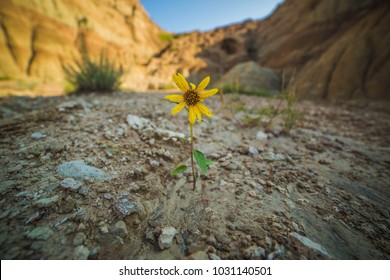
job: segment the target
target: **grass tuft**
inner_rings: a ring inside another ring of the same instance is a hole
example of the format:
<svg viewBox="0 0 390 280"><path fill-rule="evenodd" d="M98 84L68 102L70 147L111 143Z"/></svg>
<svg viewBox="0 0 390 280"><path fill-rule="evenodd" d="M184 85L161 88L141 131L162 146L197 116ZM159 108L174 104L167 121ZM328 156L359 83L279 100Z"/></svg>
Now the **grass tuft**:
<svg viewBox="0 0 390 280"><path fill-rule="evenodd" d="M101 52L99 59L95 61L88 55L84 55L81 60L75 62L76 66L67 65L63 67L66 78L69 84L74 86L76 92L86 92L95 91L99 92L106 91L112 91L118 89L120 84L120 80L124 73L122 66L116 67L115 63L109 60L107 56L104 52Z"/></svg>

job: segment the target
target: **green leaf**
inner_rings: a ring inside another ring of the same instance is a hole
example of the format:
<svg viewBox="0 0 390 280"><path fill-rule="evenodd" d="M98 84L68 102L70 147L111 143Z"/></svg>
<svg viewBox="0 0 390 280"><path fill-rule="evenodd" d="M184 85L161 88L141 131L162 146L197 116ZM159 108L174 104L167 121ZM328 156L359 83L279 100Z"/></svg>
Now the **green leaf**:
<svg viewBox="0 0 390 280"><path fill-rule="evenodd" d="M180 173L182 173L187 170L187 166L186 165L182 165L180 166L175 169L171 171L171 174L174 176Z"/></svg>
<svg viewBox="0 0 390 280"><path fill-rule="evenodd" d="M201 152L197 150L194 150L193 153L194 156L203 174L207 175L207 165L205 155Z"/></svg>
<svg viewBox="0 0 390 280"><path fill-rule="evenodd" d="M206 160L206 165L209 166L215 163L214 161L207 159Z"/></svg>

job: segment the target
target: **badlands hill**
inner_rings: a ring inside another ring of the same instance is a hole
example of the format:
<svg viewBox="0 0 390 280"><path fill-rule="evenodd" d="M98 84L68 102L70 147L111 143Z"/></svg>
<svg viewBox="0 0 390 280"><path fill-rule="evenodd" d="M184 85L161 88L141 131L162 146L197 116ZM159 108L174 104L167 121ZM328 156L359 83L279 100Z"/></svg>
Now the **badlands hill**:
<svg viewBox="0 0 390 280"><path fill-rule="evenodd" d="M128 70L126 81L131 81L134 88L142 85L143 77L138 77L144 71L137 69L162 48L166 45L159 37L163 32L155 23L151 21L138 0L127 0L79 1L74 0L44 1L2 0L0 6L0 75L3 79L10 78L35 77L45 82L62 82L64 78L62 66L80 57L81 45L84 40L91 56L98 56L102 50L106 51L109 57Z"/></svg>
<svg viewBox="0 0 390 280"><path fill-rule="evenodd" d="M335 100L357 98L389 98L388 90L390 83L387 77L390 72L390 35L388 31L390 24L390 5L388 1L374 0L347 0L337 1L287 0L267 19L260 21L248 21L205 32L195 32L170 36L153 23L137 0L127 1L34 1L2 0L0 4L0 50L0 77L4 80L34 77L47 82L63 82L62 64L70 63L80 55L81 38L85 38L90 53L97 56L103 48L107 51L110 57L127 69L124 87L142 90L149 88L167 88L171 86L171 74L179 71L197 80L205 74L211 74L218 85L237 84L251 88L279 91L282 87L293 87L301 97L330 99ZM265 82L250 84L260 78Z"/></svg>
<svg viewBox="0 0 390 280"><path fill-rule="evenodd" d="M295 88L302 97L315 97L333 99L368 98L388 98L389 79L386 78L390 72L390 35L388 31L390 24L390 6L388 1L315 1L307 0L301 1L287 0L265 21L250 21L221 28L205 33L196 32L184 35L174 42L167 52L156 58L152 62L150 74L159 73L164 79L168 78L165 70L168 66L169 73L177 69L185 73L195 75L212 73L226 81L222 75L243 63L253 60L262 66L276 70L280 74L285 72L286 80L291 81L290 86ZM246 79L245 75L241 78L239 69L236 73L238 78ZM247 67L254 68L253 64L246 64ZM259 77L251 76L252 80ZM256 73L260 71L250 71Z"/></svg>

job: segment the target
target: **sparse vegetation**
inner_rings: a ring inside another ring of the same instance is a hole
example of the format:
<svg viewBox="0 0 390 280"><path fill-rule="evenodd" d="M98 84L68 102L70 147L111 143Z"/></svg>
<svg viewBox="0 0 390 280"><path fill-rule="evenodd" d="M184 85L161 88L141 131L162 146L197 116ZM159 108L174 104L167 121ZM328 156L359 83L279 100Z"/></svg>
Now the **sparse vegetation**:
<svg viewBox="0 0 390 280"><path fill-rule="evenodd" d="M297 99L294 89L290 91L282 93L281 97L282 99L285 103L286 107L280 111L281 117L282 115L284 129L286 133L289 133L292 128L296 125L297 120L298 120L303 116L303 112L300 111L295 108L295 106Z"/></svg>
<svg viewBox="0 0 390 280"><path fill-rule="evenodd" d="M174 38L174 34L165 32L161 33L159 35L160 40L167 43L173 42L172 41Z"/></svg>
<svg viewBox="0 0 390 280"><path fill-rule="evenodd" d="M296 107L297 98L295 92L296 91L285 91L280 94L277 98L281 100L279 102L276 106L271 104L263 107L259 109L253 109L249 110L245 108L239 107L239 109L233 106L234 111L245 111L243 122L247 125L260 125L267 129L273 122L276 118L280 119L285 133L289 133L291 129L295 127L298 120L303 117L303 112L299 111Z"/></svg>
<svg viewBox="0 0 390 280"><path fill-rule="evenodd" d="M232 93L232 96L229 101L231 111L232 115L236 122L242 125L261 125L266 129L272 125L275 119L279 119L283 127L284 133L289 133L291 129L295 127L298 120L303 117L303 112L299 111L296 107L297 98L295 88L287 90L283 90L280 94L276 96L262 90L249 90L241 87L238 79L237 82L223 86L223 92L228 93ZM270 104L259 109L257 108L247 109L240 101L240 94L252 95L265 97L273 99L279 99L279 101L276 105ZM241 121L234 117L235 113L240 111L243 111L243 117ZM284 83L285 77L283 72L283 79L282 88L285 88ZM294 77L294 72L290 80L291 81Z"/></svg>
<svg viewBox="0 0 390 280"><path fill-rule="evenodd" d="M276 109L274 105L269 105L259 109L247 111L243 120L246 124L251 125L257 125L259 124L265 127L269 125L271 121L274 116Z"/></svg>
<svg viewBox="0 0 390 280"><path fill-rule="evenodd" d="M80 92L85 91L111 91L117 89L120 84L120 80L124 73L122 66L117 67L114 62L110 61L105 53L101 52L100 56L97 62L92 59L89 55L84 55L80 61L76 61L76 67L69 65L63 67L67 80L70 85L68 85L68 89L73 85L76 91Z"/></svg>

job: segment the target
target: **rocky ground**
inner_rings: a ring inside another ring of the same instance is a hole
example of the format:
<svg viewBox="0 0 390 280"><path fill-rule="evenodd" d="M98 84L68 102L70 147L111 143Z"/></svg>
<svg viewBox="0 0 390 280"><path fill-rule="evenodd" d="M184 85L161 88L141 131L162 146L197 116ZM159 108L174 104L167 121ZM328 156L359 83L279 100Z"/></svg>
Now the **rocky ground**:
<svg viewBox="0 0 390 280"><path fill-rule="evenodd" d="M298 103L298 108L306 113L304 117L288 135L281 132L281 120L278 116L269 128L247 122L248 116L271 103L277 105L279 101L255 97L225 95L224 103L217 97L209 99L207 104L215 114L211 121L195 127L195 146L216 162L210 168L207 176L198 174L196 187L193 191L190 172L172 177L170 169L189 161L188 144L171 137L176 135L188 137L189 132L185 111L173 117L169 113L173 105L162 100L163 94L127 94L118 92L113 94L35 98L14 97L0 100L0 160L1 164L0 179L0 259L289 259L388 259L390 255L390 211L389 207L390 151L390 112L388 104L359 102L339 104L320 104L307 101Z"/></svg>

